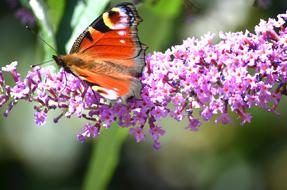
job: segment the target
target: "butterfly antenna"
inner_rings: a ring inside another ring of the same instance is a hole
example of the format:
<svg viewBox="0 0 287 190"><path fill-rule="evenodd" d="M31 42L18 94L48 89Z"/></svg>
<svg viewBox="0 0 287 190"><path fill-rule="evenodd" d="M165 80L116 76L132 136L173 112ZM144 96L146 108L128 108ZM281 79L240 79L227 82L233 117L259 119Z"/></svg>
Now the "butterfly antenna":
<svg viewBox="0 0 287 190"><path fill-rule="evenodd" d="M37 35L35 31L31 29L27 24L25 27L25 28L35 35L45 44L49 47L56 53L57 53L56 49L44 40L41 35Z"/></svg>
<svg viewBox="0 0 287 190"><path fill-rule="evenodd" d="M35 68L34 67L43 65L53 61L53 59L52 59L50 60L49 60L42 62L38 64L31 65L31 68Z"/></svg>

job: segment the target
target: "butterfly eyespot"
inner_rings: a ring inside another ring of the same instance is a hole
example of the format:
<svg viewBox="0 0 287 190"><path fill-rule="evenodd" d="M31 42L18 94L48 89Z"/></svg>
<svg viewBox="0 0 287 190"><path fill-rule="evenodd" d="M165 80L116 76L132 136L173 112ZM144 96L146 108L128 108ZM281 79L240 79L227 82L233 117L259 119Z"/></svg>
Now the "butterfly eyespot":
<svg viewBox="0 0 287 190"><path fill-rule="evenodd" d="M117 7L115 7L111 9L111 11L117 13L121 13L121 9Z"/></svg>
<svg viewBox="0 0 287 190"><path fill-rule="evenodd" d="M112 10L107 13L109 13L109 17L112 17L116 15L117 14L119 13L117 12Z"/></svg>
<svg viewBox="0 0 287 190"><path fill-rule="evenodd" d="M119 24L114 25L113 24L112 29L118 30L127 28L129 26L126 24L121 23Z"/></svg>
<svg viewBox="0 0 287 190"><path fill-rule="evenodd" d="M113 25L114 25L110 19L109 17L109 13L107 12L106 11L103 15L103 19L104 23L108 28L113 29Z"/></svg>
<svg viewBox="0 0 287 190"><path fill-rule="evenodd" d="M62 66L67 71L78 77L82 80L87 82L94 91L98 93L104 98L112 100L126 99L133 96L139 99L142 86L141 82L139 78L145 65L145 61L144 60L146 47L141 44L137 34L137 27L141 19L138 14L135 7L132 3L122 3L113 8L109 11L105 12L93 22L76 40L68 55L60 56L54 58L58 65Z"/></svg>

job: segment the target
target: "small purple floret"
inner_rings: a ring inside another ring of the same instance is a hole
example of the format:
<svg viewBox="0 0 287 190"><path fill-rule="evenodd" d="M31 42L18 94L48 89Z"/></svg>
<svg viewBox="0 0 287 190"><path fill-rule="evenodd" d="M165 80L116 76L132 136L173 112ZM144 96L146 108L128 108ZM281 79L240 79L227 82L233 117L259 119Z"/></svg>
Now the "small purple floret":
<svg viewBox="0 0 287 190"><path fill-rule="evenodd" d="M287 14L280 14L277 19L262 20L255 28L255 33L246 32L226 33L219 33L219 43L214 43L216 35L211 33L204 35L201 39L189 38L180 45L172 47L163 53L155 52L146 57L146 67L142 74L141 80L143 85L141 93L142 99L130 99L124 104L117 102L110 103L93 91L87 83L62 69L56 74L46 68L35 67L22 79L16 69L17 61L0 69L0 107L8 105L3 116L7 116L17 102L21 100L35 103L35 121L37 125L44 125L48 112L55 109L61 110L60 115L53 120L56 122L63 117L73 117L83 118L91 123L85 125L78 137L81 142L91 138L96 138L102 130L110 127L112 123L118 122L119 126L129 128L129 133L134 136L137 142L144 141L148 135L153 140L155 149L160 148L160 139L165 133L164 126L159 127L159 121L167 116L177 121L187 119L189 123L186 128L194 131L199 129L201 122L208 122L215 121L215 123L226 125L232 123L229 113L233 111L243 124L251 122L252 116L249 112L250 107L258 107L277 114L276 110L283 95L287 95L287 30L286 26ZM8 72L15 81L14 85L8 86L4 77Z"/></svg>
<svg viewBox="0 0 287 190"><path fill-rule="evenodd" d="M135 137L136 141L136 142L140 142L145 140L145 135L142 128L130 128L129 133Z"/></svg>
<svg viewBox="0 0 287 190"><path fill-rule="evenodd" d="M35 116L35 122L37 126L41 126L45 124L46 122L47 117L47 113L43 110L39 110L41 111L35 111L34 118Z"/></svg>

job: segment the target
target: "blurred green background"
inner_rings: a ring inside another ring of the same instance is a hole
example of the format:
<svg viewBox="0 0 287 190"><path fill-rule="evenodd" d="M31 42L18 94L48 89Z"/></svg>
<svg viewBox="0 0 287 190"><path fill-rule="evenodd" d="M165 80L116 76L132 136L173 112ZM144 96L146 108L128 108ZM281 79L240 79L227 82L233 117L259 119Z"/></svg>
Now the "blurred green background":
<svg viewBox="0 0 287 190"><path fill-rule="evenodd" d="M185 129L186 122L179 123L169 119L161 121L167 134L161 139L162 147L159 151L152 150L152 142L136 143L131 136L126 137L127 130L123 132L122 140L115 141L114 149L110 149L114 154L105 150L105 141L114 141L113 137L102 137L94 142L81 143L76 140L76 133L80 131L85 121L80 119L63 119L57 124L53 124L53 117L57 116L57 112L50 113L46 126L38 127L34 124L33 113L33 105L26 103L19 103L7 118L0 117L0 189L54 189L58 190L67 189L96 189L96 185L88 188L85 184L88 178L98 184L103 181L104 185L97 189L105 188L111 190L142 190L146 189L155 190L185 190L194 189L203 190L207 189L216 190L247 190L261 189L282 190L287 189L287 121L286 98L284 97L278 109L280 116L255 108L251 110L253 117L252 123L242 126L235 120L233 125L223 126L206 123L196 132L191 132ZM179 44L188 37L195 36L199 37L208 32L252 30L261 19L272 17L287 11L287 4L286 0L226 0L145 0L143 1L128 1L137 3L137 7L140 15L144 20L139 26L139 34L141 41L149 46L148 52L165 50L173 45ZM30 69L30 65L39 63L45 59L45 45L37 40L36 36L26 30L17 11L22 8L29 10L28 1L6 0L0 0L0 43L0 64L3 66L15 60L19 61L19 70L23 76ZM76 30L82 31L86 26L77 27L83 22L76 22L71 19L76 17L74 12L80 9L93 12L89 7L98 6L97 12L85 19L88 23L95 19L101 11L122 1L82 0L43 0L48 15L50 15L55 41L50 43L57 46L59 53L64 53L69 46L69 40ZM112 156L114 158L108 170L90 164L96 157L101 165ZM42 27L38 28L37 23L33 30L45 32ZM93 149L99 142L103 142L100 148ZM91 177L94 170L97 173L95 178ZM101 179L98 175L107 172ZM1 115L5 109L1 109ZM90 167L94 167L91 172Z"/></svg>

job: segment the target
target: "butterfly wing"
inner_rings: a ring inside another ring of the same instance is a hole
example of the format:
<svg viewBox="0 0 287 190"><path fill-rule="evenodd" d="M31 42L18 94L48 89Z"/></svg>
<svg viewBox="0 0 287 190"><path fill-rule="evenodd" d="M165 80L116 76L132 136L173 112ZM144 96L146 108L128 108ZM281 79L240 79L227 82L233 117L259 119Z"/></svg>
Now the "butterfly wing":
<svg viewBox="0 0 287 190"><path fill-rule="evenodd" d="M140 75L145 64L144 60L146 47L140 42L137 33L137 26L141 20L133 4L129 3L122 3L113 8L109 11L104 13L93 22L76 40L70 52L70 56L74 56L84 60L82 64L78 62L72 61L69 66L71 71L82 79L95 86L93 89L97 89L103 96L112 99L119 97L125 99L131 96L139 96L141 88L141 84L138 78Z"/></svg>
<svg viewBox="0 0 287 190"><path fill-rule="evenodd" d="M119 98L126 99L131 96L136 96L134 97L140 98L140 94L141 86L140 80L132 74L135 71L130 71L130 69L126 67L118 65L112 62L110 62L104 59L102 60L97 59L97 61L93 61L83 64L78 64L80 63L70 65L70 70L75 74L80 77L80 79L84 80L90 83L95 91L97 91L106 98L113 100ZM74 60L79 59L72 56L69 58Z"/></svg>

